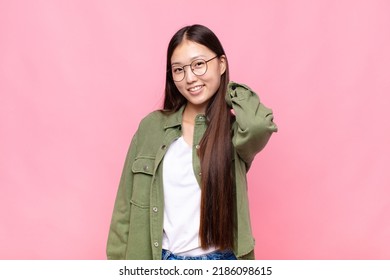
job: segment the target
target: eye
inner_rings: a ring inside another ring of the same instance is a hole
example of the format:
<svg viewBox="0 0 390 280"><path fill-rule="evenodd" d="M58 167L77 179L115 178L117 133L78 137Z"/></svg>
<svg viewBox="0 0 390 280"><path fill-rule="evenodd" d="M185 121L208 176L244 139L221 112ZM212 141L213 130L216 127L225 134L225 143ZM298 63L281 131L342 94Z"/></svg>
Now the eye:
<svg viewBox="0 0 390 280"><path fill-rule="evenodd" d="M179 74L183 72L184 70L184 68L182 67L174 67L173 66L172 71L174 74Z"/></svg>
<svg viewBox="0 0 390 280"><path fill-rule="evenodd" d="M192 68L195 69L203 68L204 67L206 62L203 60L197 60L192 63Z"/></svg>

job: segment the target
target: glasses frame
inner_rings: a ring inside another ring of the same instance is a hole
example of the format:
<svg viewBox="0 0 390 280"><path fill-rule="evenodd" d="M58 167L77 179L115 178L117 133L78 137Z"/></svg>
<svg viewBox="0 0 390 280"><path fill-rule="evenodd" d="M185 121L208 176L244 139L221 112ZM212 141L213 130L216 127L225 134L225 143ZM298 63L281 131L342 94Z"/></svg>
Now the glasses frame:
<svg viewBox="0 0 390 280"><path fill-rule="evenodd" d="M215 56L207 60L205 60L201 58L193 60L190 64L184 65L180 67L183 68L184 74L182 79L180 80L175 80L173 77L172 66L171 64L171 68L167 71L170 71L171 73L172 80L175 82L179 82L183 81L186 75L186 72L185 67L190 66L192 73L196 76L202 76L207 73L208 67L208 62L209 62L214 59L220 56L218 55ZM203 74L199 75L195 73L194 74L194 70L191 66L195 61L198 61L201 60L205 62L206 68L205 72Z"/></svg>

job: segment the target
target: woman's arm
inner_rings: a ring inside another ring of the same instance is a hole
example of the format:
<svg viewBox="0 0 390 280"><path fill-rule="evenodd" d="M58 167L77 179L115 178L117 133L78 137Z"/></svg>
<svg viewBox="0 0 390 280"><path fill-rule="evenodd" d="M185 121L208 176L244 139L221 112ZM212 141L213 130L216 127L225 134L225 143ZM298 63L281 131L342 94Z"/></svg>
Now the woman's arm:
<svg viewBox="0 0 390 280"><path fill-rule="evenodd" d="M115 202L108 238L106 251L107 255L107 259L125 259L126 257L127 242L129 230L130 210L130 201L132 189L132 172L131 168L135 158L137 141L137 133L133 138L127 155L120 181Z"/></svg>
<svg viewBox="0 0 390 280"><path fill-rule="evenodd" d="M277 132L277 127L273 121L273 115L272 110L261 104L259 98L256 93L252 91L249 87L243 84L239 84L234 82L230 82L228 88L225 99L228 105L233 109L236 119L233 125L234 133L232 141L233 141L233 145L241 159L245 161L248 169L256 154L264 148L273 132Z"/></svg>

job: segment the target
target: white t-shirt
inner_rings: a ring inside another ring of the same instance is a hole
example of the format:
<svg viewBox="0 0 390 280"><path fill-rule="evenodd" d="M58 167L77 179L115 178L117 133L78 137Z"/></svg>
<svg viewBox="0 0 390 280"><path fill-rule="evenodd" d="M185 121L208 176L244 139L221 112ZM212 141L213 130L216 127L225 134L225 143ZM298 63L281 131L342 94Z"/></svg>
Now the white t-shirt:
<svg viewBox="0 0 390 280"><path fill-rule="evenodd" d="M164 222L163 226L164 230L162 248L179 255L194 256L208 253L216 250L214 247L204 250L200 247L199 233L201 190L194 174L192 160L192 149L185 141L182 136L171 144L164 157L163 170L164 200Z"/></svg>

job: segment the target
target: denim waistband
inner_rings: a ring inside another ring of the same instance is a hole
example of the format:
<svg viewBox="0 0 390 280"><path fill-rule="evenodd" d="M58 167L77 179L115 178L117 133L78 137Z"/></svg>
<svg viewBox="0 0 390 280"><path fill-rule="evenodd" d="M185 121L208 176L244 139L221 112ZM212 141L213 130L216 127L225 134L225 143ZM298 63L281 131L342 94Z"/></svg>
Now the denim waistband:
<svg viewBox="0 0 390 280"><path fill-rule="evenodd" d="M207 254L196 256L180 256L173 253L168 250L162 249L162 260L237 260L237 259L232 250L220 250L212 252Z"/></svg>

